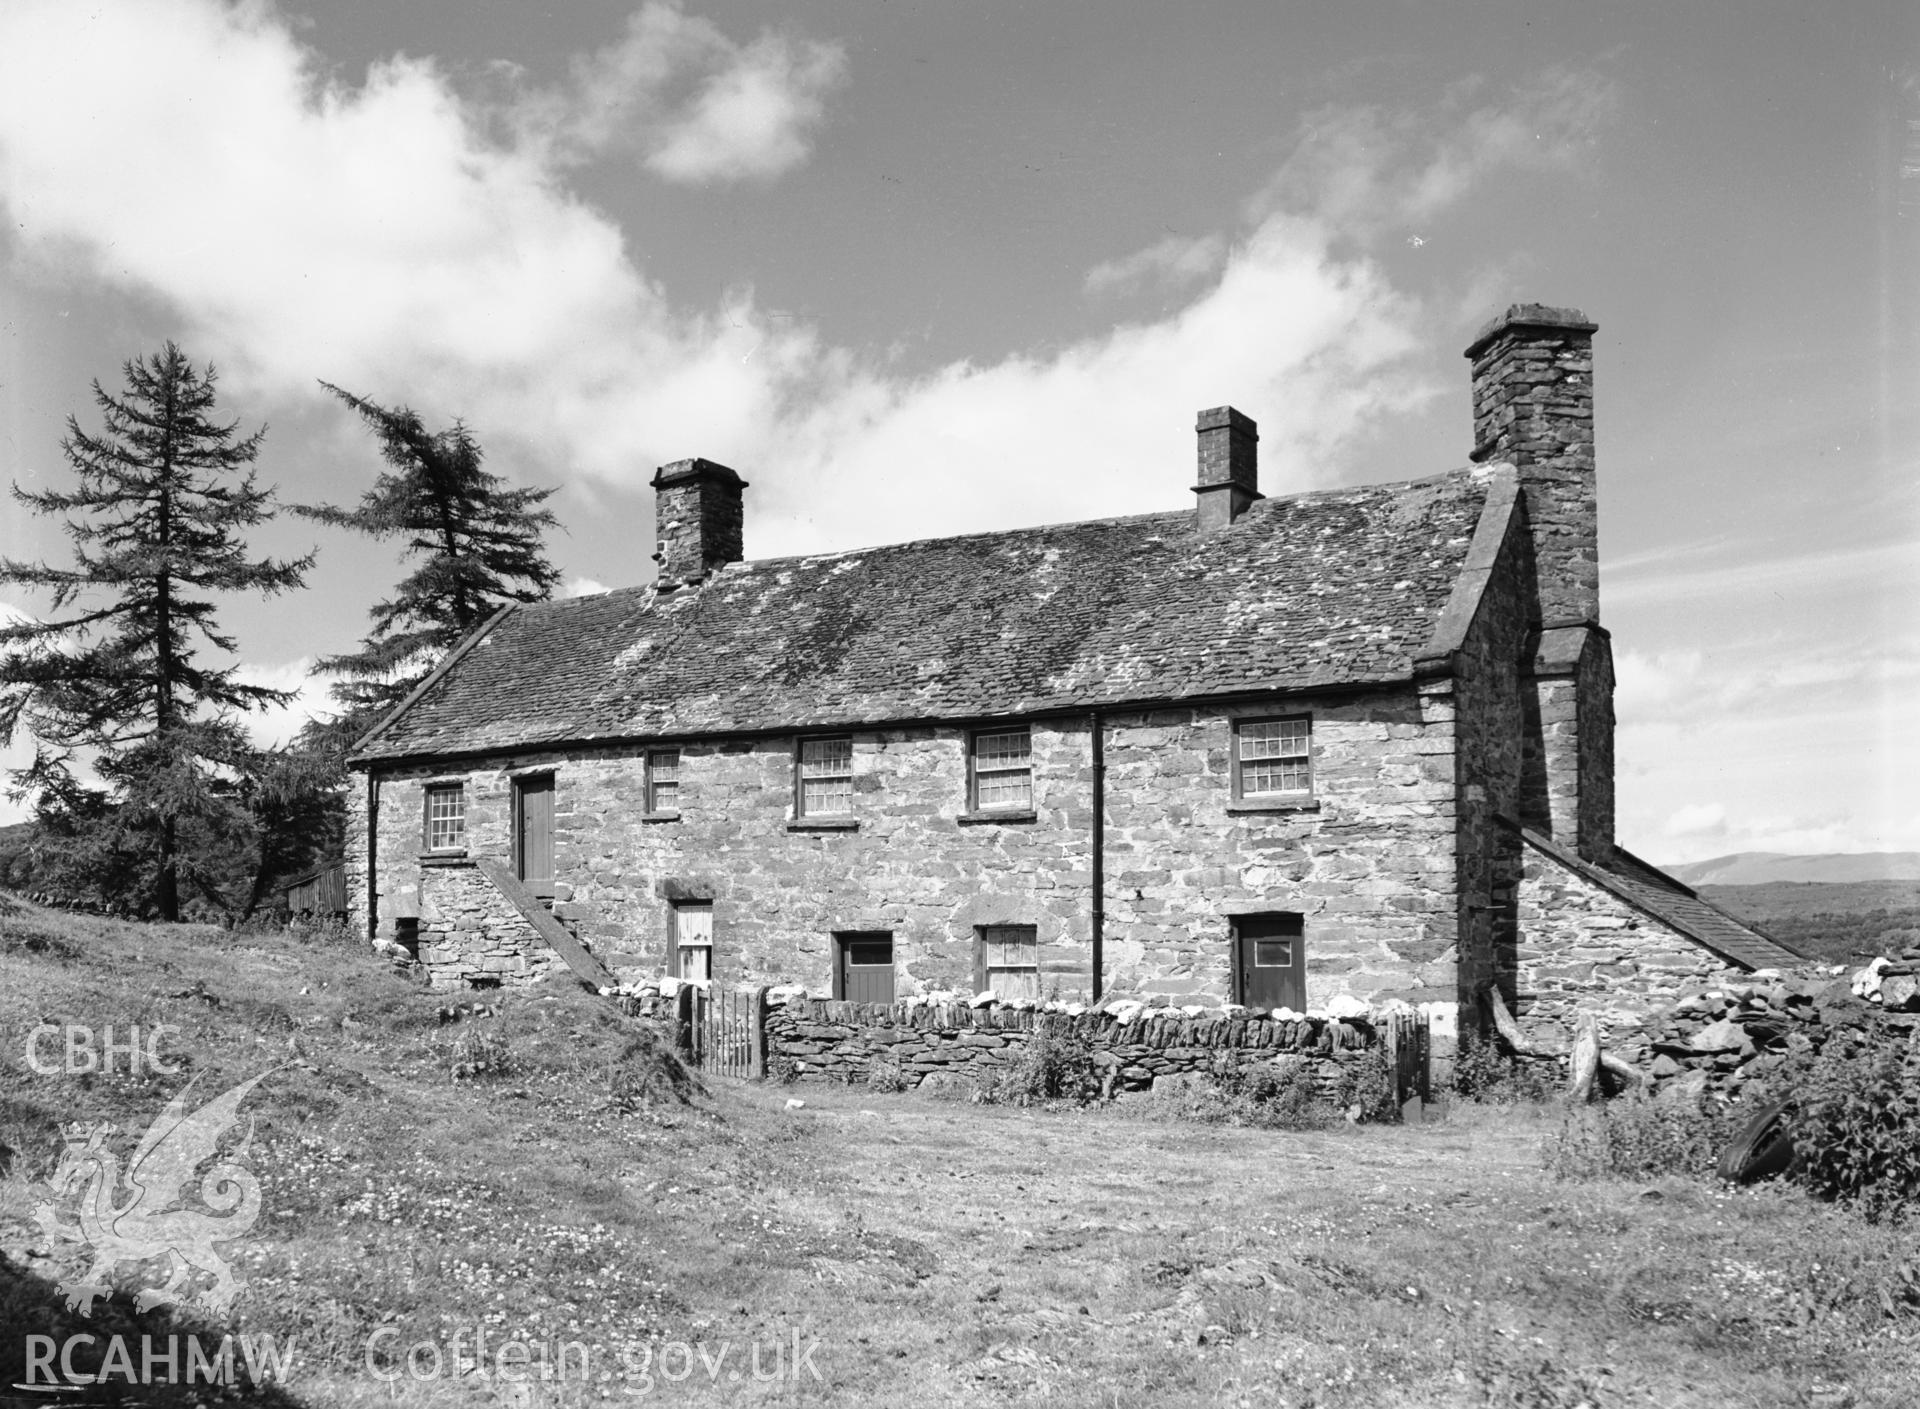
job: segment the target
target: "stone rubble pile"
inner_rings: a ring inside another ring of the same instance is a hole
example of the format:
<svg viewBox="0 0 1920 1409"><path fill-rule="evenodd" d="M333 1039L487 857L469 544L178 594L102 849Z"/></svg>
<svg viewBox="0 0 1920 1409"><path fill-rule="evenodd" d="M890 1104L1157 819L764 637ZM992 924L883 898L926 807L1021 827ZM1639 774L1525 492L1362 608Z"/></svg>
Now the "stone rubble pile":
<svg viewBox="0 0 1920 1409"><path fill-rule="evenodd" d="M1897 959L1881 958L1850 976L1847 966L1820 967L1791 974L1762 969L1741 984L1724 984L1683 998L1647 1025L1651 1056L1650 1073L1655 1089L1697 1094L1709 1091L1731 1097L1776 1073L1792 1059L1816 1054L1834 1039L1865 1042L1886 1026L1904 1034L1920 1028L1920 949L1906 951Z"/></svg>

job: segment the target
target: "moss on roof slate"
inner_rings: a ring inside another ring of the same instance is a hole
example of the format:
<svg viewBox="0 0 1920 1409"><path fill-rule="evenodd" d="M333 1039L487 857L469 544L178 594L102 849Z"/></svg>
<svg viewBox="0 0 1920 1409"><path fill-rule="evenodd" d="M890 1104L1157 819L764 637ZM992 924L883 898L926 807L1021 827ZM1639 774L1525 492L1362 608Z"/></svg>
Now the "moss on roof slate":
<svg viewBox="0 0 1920 1409"><path fill-rule="evenodd" d="M362 744L357 761L481 753L593 741L1031 713L1222 694L1404 680L1447 600L1487 493L1488 471L1465 469L1425 480L1263 499L1232 527L1202 535L1183 512L973 535L728 566L699 587L661 594L649 586L515 608L410 707Z"/></svg>

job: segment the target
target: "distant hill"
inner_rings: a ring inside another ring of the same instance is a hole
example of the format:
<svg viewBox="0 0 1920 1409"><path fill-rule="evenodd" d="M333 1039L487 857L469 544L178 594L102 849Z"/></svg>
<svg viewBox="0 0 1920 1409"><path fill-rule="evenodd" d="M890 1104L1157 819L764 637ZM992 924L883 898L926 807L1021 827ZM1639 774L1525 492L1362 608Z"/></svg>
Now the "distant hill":
<svg viewBox="0 0 1920 1409"><path fill-rule="evenodd" d="M1920 852L1895 852L1801 855L1766 852L1743 852L1702 861L1664 867L1669 873L1692 887L1758 885L1782 882L1843 883L1920 879Z"/></svg>
<svg viewBox="0 0 1920 1409"><path fill-rule="evenodd" d="M1850 882L1788 882L1700 887L1701 896L1756 926L1773 937L1822 962L1855 964L1879 954L1893 955L1920 944L1920 880L1877 880Z"/></svg>

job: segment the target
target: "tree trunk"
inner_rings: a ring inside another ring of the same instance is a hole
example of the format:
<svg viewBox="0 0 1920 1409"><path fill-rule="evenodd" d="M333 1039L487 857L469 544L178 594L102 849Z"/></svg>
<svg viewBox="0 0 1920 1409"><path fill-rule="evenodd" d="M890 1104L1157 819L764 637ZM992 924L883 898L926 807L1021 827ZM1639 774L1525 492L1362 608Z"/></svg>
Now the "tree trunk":
<svg viewBox="0 0 1920 1409"><path fill-rule="evenodd" d="M161 828L160 859L156 900L160 919L170 922L177 922L179 918L179 902L176 860L176 825L174 819L170 817L163 820Z"/></svg>
<svg viewBox="0 0 1920 1409"><path fill-rule="evenodd" d="M1584 1016L1570 1056L1570 1080L1566 1098L1569 1104L1576 1105L1590 1103L1596 1095L1596 1082L1600 1057L1600 1041L1595 1021L1590 1014Z"/></svg>

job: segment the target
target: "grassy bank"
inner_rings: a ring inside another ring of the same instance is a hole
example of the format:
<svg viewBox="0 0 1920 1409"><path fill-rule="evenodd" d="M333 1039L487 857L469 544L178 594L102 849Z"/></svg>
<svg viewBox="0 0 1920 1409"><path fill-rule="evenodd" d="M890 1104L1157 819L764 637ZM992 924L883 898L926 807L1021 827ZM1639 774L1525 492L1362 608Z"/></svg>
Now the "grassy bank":
<svg viewBox="0 0 1920 1409"><path fill-rule="evenodd" d="M1908 1405L1920 1374L1916 1321L1880 1296L1907 1243L1784 1189L1730 1194L1688 1180L1556 1182L1539 1150L1558 1122L1552 1111L1458 1109L1446 1123L1289 1134L1164 1122L1148 1103L1062 1113L962 1105L856 1089L714 1085L688 1093L648 1034L574 989L464 996L457 1009L341 943L71 920L10 906L0 932L0 1139L12 1150L0 1187L0 1323L57 1335L109 1325L166 1332L165 1312L136 1316L123 1296L89 1322L61 1309L53 1288L73 1262L33 1221L67 1121L114 1120L123 1150L191 1077L198 1097L270 1071L247 1102L262 1217L231 1251L248 1284L233 1313L207 1329L297 1337L286 1396L303 1404L644 1402L943 1403L1442 1405ZM23 1060L28 1035L47 1019L92 1027L170 1024L160 1049L176 1073L35 1073ZM517 1386L452 1375L454 1336L469 1359L483 1326L491 1359L506 1340L588 1346L596 1381ZM382 1382L366 1363L369 1337L382 1355L434 1346L443 1378Z"/></svg>

